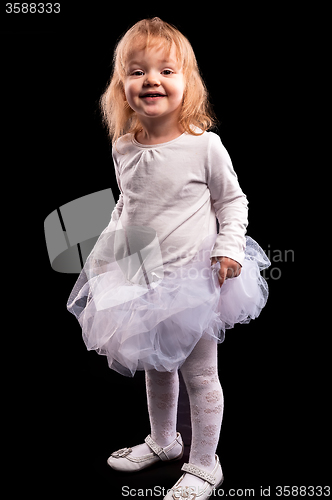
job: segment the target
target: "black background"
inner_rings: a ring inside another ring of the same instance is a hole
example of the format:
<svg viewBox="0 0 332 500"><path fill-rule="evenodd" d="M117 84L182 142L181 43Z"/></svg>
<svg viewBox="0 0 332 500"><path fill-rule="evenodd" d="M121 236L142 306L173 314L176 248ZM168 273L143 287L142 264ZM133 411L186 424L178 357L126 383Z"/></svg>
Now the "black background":
<svg viewBox="0 0 332 500"><path fill-rule="evenodd" d="M225 475L224 492L232 488L254 488L256 497L260 495L260 487L271 487L272 498L275 485L325 485L328 481L324 452L326 428L324 422L327 400L324 385L327 370L320 351L320 364L313 346L311 322L305 328L299 319L306 314L306 305L297 300L298 284L294 262L298 242L296 208L297 179L302 166L297 163L293 100L296 93L294 69L301 44L294 21L286 9L218 5L218 9L208 4L149 9L116 4L73 2L70 7L61 3L61 15L2 15L2 45L4 50L3 103L6 112L5 135L5 188L12 192L9 204L4 200L3 223L8 243L3 266L11 298L3 304L13 321L3 355L9 363L9 416L28 443L24 447L25 453L34 453L30 481L46 497L55 490L79 498L121 498L121 485L133 488L160 487L170 488L179 477L181 463L188 460L188 448L182 462L131 475L118 474L107 466L106 459L115 449L140 443L149 432L143 373L130 380L108 369L106 358L85 350L78 321L66 311L66 301L77 276L57 273L51 269L44 238L43 223L48 214L60 206L84 195L111 187L117 200L118 195L111 157L111 148L98 111L98 100L110 76L113 49L120 36L139 19L156 15L178 27L190 39L219 121L219 134L231 157L242 188L249 200L249 235L256 239L272 260L272 269L266 274L271 295L259 319L226 332L226 341L219 346L219 371L225 399L225 412L218 451ZM23 453L18 443L13 455Z"/></svg>

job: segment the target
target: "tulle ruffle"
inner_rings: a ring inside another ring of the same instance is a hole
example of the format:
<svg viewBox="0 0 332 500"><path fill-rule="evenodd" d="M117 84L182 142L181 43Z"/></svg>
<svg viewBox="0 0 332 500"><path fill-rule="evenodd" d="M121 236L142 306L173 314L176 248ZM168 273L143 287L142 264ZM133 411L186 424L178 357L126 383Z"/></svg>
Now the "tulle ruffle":
<svg viewBox="0 0 332 500"><path fill-rule="evenodd" d="M77 318L82 328L83 338L87 348L107 356L110 368L124 375L133 376L136 370L155 369L161 371L173 371L180 367L203 335L213 338L218 342L223 342L226 329L231 328L237 323L247 323L258 316L266 303L268 295L268 285L259 272L270 265L268 258L256 242L250 237L246 238L245 259L239 277L226 280L220 289L217 276L219 262L211 267L209 256L217 235L212 235L204 240L199 250L189 262L182 266L161 266L162 255L156 248L154 235L146 231L143 250L141 241L139 251L128 253L122 245L116 245L116 232L105 232L90 255L70 295L67 307ZM127 248L131 245L126 234Z"/></svg>

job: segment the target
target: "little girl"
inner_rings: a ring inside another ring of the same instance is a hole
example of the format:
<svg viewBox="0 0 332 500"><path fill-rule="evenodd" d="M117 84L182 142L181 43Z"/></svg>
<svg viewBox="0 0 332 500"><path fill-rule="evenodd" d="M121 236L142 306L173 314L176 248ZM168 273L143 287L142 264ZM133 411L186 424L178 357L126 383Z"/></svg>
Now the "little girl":
<svg viewBox="0 0 332 500"><path fill-rule="evenodd" d="M125 471L141 470L160 460L164 462L180 459L183 454L183 442L176 428L179 386L178 369L182 372L190 401L192 436L189 463L182 466L184 473L164 499L189 498L206 499L224 479L216 452L223 414L223 396L217 372L217 344L224 340L225 329L257 317L267 301L268 287L259 272L271 263L257 243L245 235L247 224L247 200L240 187L229 156L217 135L207 131L214 123L205 87L200 75L193 50L188 40L172 26L156 18L140 21L131 28L118 43L114 57L114 71L109 85L101 100L102 110L113 141L113 157L118 185L121 193L108 226L102 233L88 258L68 300L68 308L79 320L87 348L107 356L110 367L123 375L133 376L136 370L145 370L147 398L151 432L143 444L113 452L107 462L115 469Z"/></svg>

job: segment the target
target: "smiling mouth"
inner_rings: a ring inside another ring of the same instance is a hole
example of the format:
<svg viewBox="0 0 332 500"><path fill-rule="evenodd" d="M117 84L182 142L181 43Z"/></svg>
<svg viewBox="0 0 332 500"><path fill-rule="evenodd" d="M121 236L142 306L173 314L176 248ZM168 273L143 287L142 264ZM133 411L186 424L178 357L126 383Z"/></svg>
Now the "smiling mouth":
<svg viewBox="0 0 332 500"><path fill-rule="evenodd" d="M141 95L138 97L145 99L155 99L160 98L168 96L167 95L159 93L146 93Z"/></svg>

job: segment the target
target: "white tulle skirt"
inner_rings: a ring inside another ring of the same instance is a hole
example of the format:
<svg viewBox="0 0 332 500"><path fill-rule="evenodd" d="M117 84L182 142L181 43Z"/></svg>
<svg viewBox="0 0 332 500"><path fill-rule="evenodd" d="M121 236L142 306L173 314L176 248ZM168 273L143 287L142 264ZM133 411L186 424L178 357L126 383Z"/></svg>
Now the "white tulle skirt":
<svg viewBox="0 0 332 500"><path fill-rule="evenodd" d="M226 280L220 289L217 274L220 264L211 265L210 254L217 236L212 235L205 239L198 251L191 260L183 265L163 265L156 263L156 239L147 231L147 239L145 247L140 243L140 251L125 252L122 246L116 245L116 232L106 231L99 239L89 257L70 295L67 305L68 310L76 316L82 328L83 338L87 348L107 356L110 368L126 376L133 376L136 370L155 369L159 371L173 371L181 366L202 336L209 336L219 342L224 340L225 330L231 328L237 323L247 323L258 316L266 303L268 295L268 285L259 272L270 265L269 260L258 244L251 237L246 238L245 259L239 277Z"/></svg>

